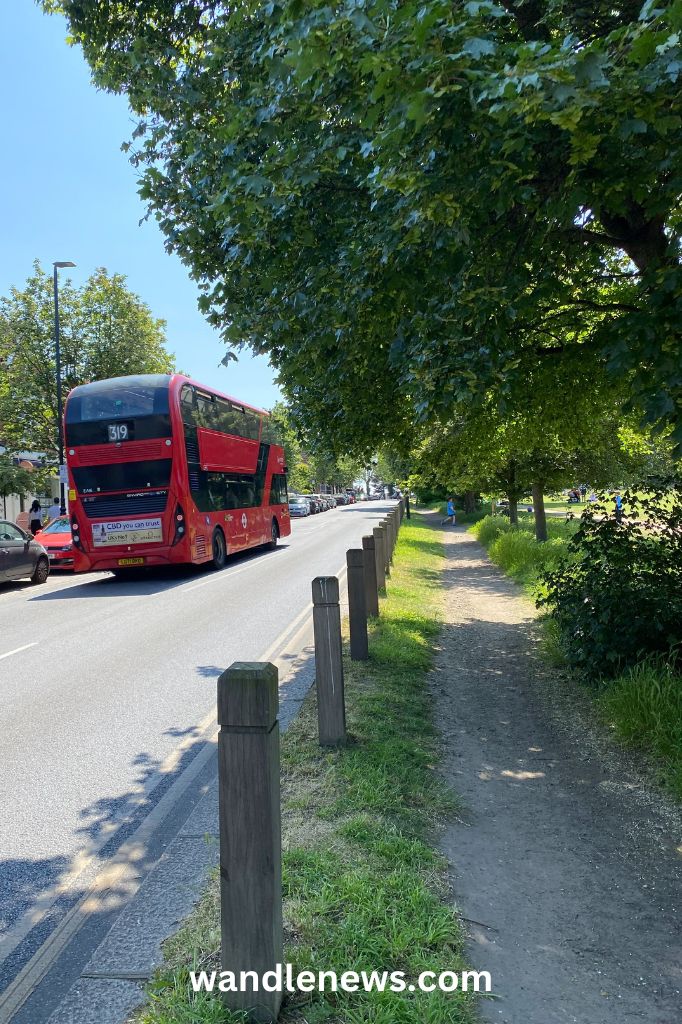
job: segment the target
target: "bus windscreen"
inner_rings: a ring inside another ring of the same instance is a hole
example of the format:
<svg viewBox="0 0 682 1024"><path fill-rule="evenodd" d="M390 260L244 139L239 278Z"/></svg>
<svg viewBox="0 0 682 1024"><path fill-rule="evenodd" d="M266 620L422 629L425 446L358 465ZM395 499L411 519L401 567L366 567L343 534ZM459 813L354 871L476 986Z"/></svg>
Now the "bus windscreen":
<svg viewBox="0 0 682 1024"><path fill-rule="evenodd" d="M67 410L67 424L102 421L134 419L154 415L167 415L169 411L169 397L168 386L133 383L119 386L99 389L92 385L74 391L70 397Z"/></svg>

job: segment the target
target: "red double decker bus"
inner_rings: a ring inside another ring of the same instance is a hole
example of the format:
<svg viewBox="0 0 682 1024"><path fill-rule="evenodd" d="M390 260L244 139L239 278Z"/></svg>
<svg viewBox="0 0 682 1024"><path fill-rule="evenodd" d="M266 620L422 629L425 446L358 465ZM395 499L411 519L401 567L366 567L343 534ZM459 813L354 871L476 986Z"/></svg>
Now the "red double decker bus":
<svg viewBox="0 0 682 1024"><path fill-rule="evenodd" d="M218 569L224 566L227 554L265 543L275 548L279 538L290 534L285 458L267 413L209 389L180 374L119 377L79 386L70 391L65 407L64 424L69 483L69 506L76 571L108 569L121 574L132 567L187 563L211 563Z"/></svg>

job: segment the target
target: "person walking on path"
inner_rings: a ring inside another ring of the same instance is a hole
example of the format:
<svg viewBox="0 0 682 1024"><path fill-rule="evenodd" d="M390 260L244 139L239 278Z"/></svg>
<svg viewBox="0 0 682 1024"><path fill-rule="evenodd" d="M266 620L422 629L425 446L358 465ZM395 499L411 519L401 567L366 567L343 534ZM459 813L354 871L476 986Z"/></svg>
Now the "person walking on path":
<svg viewBox="0 0 682 1024"><path fill-rule="evenodd" d="M454 503L452 497L448 497L446 508L446 516L441 521L441 525L448 523L455 526L456 519L456 515Z"/></svg>
<svg viewBox="0 0 682 1024"><path fill-rule="evenodd" d="M442 742L442 774L459 798L462 809L443 834L441 848L451 866L452 889L468 935L467 956L472 969L491 973L493 999L480 1000L480 1018L487 1024L635 1024L669 1024L680 1019L682 864L679 848L682 812L635 773L632 763L593 723L593 716L575 685L538 657L536 611L517 585L491 563L482 547L465 531L447 533L444 578L444 622L428 682Z"/></svg>
<svg viewBox="0 0 682 1024"><path fill-rule="evenodd" d="M50 522L56 519L60 516L61 508L58 499L54 498L52 502L47 511L48 522Z"/></svg>
<svg viewBox="0 0 682 1024"><path fill-rule="evenodd" d="M42 512L40 503L36 498L31 505L29 513L29 530L34 536L42 527Z"/></svg>

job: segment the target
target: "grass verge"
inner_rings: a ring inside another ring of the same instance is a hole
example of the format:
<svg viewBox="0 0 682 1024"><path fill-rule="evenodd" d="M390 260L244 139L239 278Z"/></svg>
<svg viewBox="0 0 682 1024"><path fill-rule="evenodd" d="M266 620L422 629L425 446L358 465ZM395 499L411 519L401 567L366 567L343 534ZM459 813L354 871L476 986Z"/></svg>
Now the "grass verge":
<svg viewBox="0 0 682 1024"><path fill-rule="evenodd" d="M567 554L567 544L570 537L577 528L577 523L547 519L548 541L541 543L537 542L534 535L534 522L532 516L520 514L518 527L512 527L508 519L502 516L488 516L473 525L470 531L487 550L490 557L504 572L521 584L528 596L535 598L543 592L539 576L544 570L555 567Z"/></svg>
<svg viewBox="0 0 682 1024"><path fill-rule="evenodd" d="M657 758L659 775L663 784L682 801L682 674L662 658L650 658L640 663L609 683L596 699L603 718L624 745L653 754Z"/></svg>
<svg viewBox="0 0 682 1024"><path fill-rule="evenodd" d="M402 970L413 981L423 970L461 972L463 932L448 900L446 864L433 847L433 832L455 804L435 768L438 752L430 700L425 683L441 621L443 546L419 516L402 525L386 599L381 602L381 617L370 626L370 660L366 664L345 661L347 720L352 741L344 750L324 751L318 746L315 698L312 691L282 741L285 957L296 973L302 970ZM188 971L220 969L219 884L215 877L197 909L165 946L166 961L148 990L149 1002L137 1017L139 1024L223 1024L244 1019L223 1009L219 996L192 994ZM304 1024L470 1024L476 1019L474 997L469 993L300 993L284 1004L280 1020Z"/></svg>

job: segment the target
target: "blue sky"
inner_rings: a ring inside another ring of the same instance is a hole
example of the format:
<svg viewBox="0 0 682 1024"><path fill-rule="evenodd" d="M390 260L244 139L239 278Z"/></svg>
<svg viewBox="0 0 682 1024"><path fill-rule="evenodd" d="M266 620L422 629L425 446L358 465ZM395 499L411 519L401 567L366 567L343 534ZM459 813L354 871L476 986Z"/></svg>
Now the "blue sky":
<svg viewBox="0 0 682 1024"><path fill-rule="evenodd" d="M3 157L0 166L0 295L6 295L12 285L20 287L31 272L36 257L47 271L56 260L73 260L78 268L66 272L80 285L98 265L126 275L128 286L151 308L154 315L167 321L168 348L176 354L178 365L198 380L260 407L270 408L279 396L268 361L241 352L238 363L219 365L226 348L196 309L197 290L179 259L165 253L162 235L153 221L138 224L146 211L136 192L136 175L119 145L129 138L135 123L124 98L97 91L90 81L89 71L79 48L66 44L67 25L62 18L44 15L32 0L4 0L0 41L0 94L2 98Z"/></svg>

